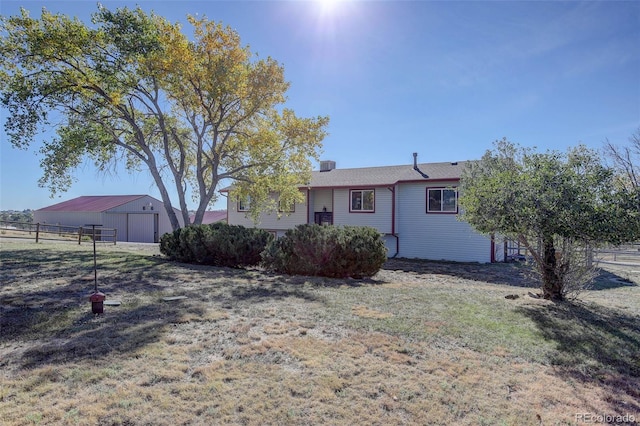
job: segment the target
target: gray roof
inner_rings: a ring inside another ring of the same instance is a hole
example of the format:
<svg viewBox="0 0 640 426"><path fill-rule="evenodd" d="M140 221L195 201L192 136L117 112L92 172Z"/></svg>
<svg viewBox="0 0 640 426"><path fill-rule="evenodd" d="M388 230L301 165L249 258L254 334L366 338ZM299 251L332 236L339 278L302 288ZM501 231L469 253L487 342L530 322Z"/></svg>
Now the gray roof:
<svg viewBox="0 0 640 426"><path fill-rule="evenodd" d="M458 162L421 163L417 166L426 178L413 168L413 164L408 165L386 166L344 169L338 168L328 171L313 171L311 181L306 185L300 185L305 188L349 188L393 185L397 183L408 182L451 181L459 180L462 172L471 161L462 161ZM233 186L229 186L220 190L220 192L228 192Z"/></svg>
<svg viewBox="0 0 640 426"><path fill-rule="evenodd" d="M429 177L425 178L413 168L413 164L407 165L344 169L336 168L330 171L312 171L312 178L308 188L329 187L379 186L395 184L399 182L458 180L469 161L463 161L454 163L449 162L417 164L420 171Z"/></svg>

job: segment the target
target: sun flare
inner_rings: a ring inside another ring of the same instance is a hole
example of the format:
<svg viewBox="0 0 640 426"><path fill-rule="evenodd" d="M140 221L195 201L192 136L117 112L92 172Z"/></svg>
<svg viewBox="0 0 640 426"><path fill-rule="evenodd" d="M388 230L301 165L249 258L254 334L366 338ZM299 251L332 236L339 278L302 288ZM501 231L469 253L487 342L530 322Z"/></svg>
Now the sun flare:
<svg viewBox="0 0 640 426"><path fill-rule="evenodd" d="M344 2L342 1L344 0L317 0L317 3L322 14L324 15L328 15L332 14L340 7L340 3Z"/></svg>

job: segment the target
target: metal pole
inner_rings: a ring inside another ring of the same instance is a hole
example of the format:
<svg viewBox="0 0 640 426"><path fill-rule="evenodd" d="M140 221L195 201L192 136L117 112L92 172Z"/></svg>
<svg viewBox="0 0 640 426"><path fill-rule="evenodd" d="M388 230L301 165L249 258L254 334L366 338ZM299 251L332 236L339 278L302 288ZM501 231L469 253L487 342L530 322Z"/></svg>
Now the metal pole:
<svg viewBox="0 0 640 426"><path fill-rule="evenodd" d="M95 230L95 224L92 224L93 245L93 249L94 267L94 282L95 292L97 293L97 272L96 251Z"/></svg>

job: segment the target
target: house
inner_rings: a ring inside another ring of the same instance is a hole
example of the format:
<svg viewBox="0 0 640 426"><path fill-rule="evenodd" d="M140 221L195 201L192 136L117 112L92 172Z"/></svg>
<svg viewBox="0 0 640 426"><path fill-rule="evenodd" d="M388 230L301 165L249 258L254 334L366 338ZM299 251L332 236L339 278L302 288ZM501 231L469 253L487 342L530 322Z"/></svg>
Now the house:
<svg viewBox="0 0 640 426"><path fill-rule="evenodd" d="M214 210L212 211L205 211L203 217L202 224L210 224L218 222L227 222L227 210ZM195 217L195 213L190 216L190 221L192 224Z"/></svg>
<svg viewBox="0 0 640 426"><path fill-rule="evenodd" d="M469 224L458 219L458 186L461 174L468 162L417 163L417 154L414 154L414 164L410 165L339 169L333 161L321 161L320 170L312 172L312 178L308 185L299 187L304 194L304 201L295 205L292 211L283 213L279 219L277 214L262 214L257 226L245 215L250 208L250 200L234 200L228 197L227 201L228 223L233 225L256 226L271 231L278 237L297 225L309 223L368 226L376 228L383 236L390 257L396 257L471 262L494 262L502 259L503 249L497 247L492 238L475 232Z"/></svg>
<svg viewBox="0 0 640 426"><path fill-rule="evenodd" d="M160 237L165 233L173 231L166 211L162 202L148 195L115 195L113 196L83 196L39 209L34 211L34 222L44 224L51 224L71 226L83 226L89 224L101 224L104 228L117 228L117 241L130 242L143 242L150 243L159 242ZM182 226L182 217L179 210L174 209Z"/></svg>

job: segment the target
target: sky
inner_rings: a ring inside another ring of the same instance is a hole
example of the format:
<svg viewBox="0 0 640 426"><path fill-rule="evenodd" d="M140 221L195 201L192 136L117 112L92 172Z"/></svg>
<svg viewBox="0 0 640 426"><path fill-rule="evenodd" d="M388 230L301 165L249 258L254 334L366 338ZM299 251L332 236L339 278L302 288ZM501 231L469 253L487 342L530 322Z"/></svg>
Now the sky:
<svg viewBox="0 0 640 426"><path fill-rule="evenodd" d="M261 58L272 57L284 66L286 78L291 84L286 105L302 117L330 116L330 122L320 158L336 161L338 168L411 164L416 151L420 163L478 159L502 137L540 151L560 150L582 144L600 151L605 140L624 146L630 136L640 128L640 2L636 1L355 1L112 1L104 0L100 2L109 9L137 5L187 27L186 15L202 15L236 29L245 45ZM2 127L0 131L0 210L36 209L83 195L147 194L161 198L148 172L129 173L123 169L111 176L98 175L88 163L76 171L77 182L54 198L37 183L42 174L37 144L25 151L12 148ZM1 1L0 16L16 15L23 6L35 18L43 8L89 21L98 4L93 1ZM224 196L212 208L226 209ZM3 127L6 110L0 110Z"/></svg>

